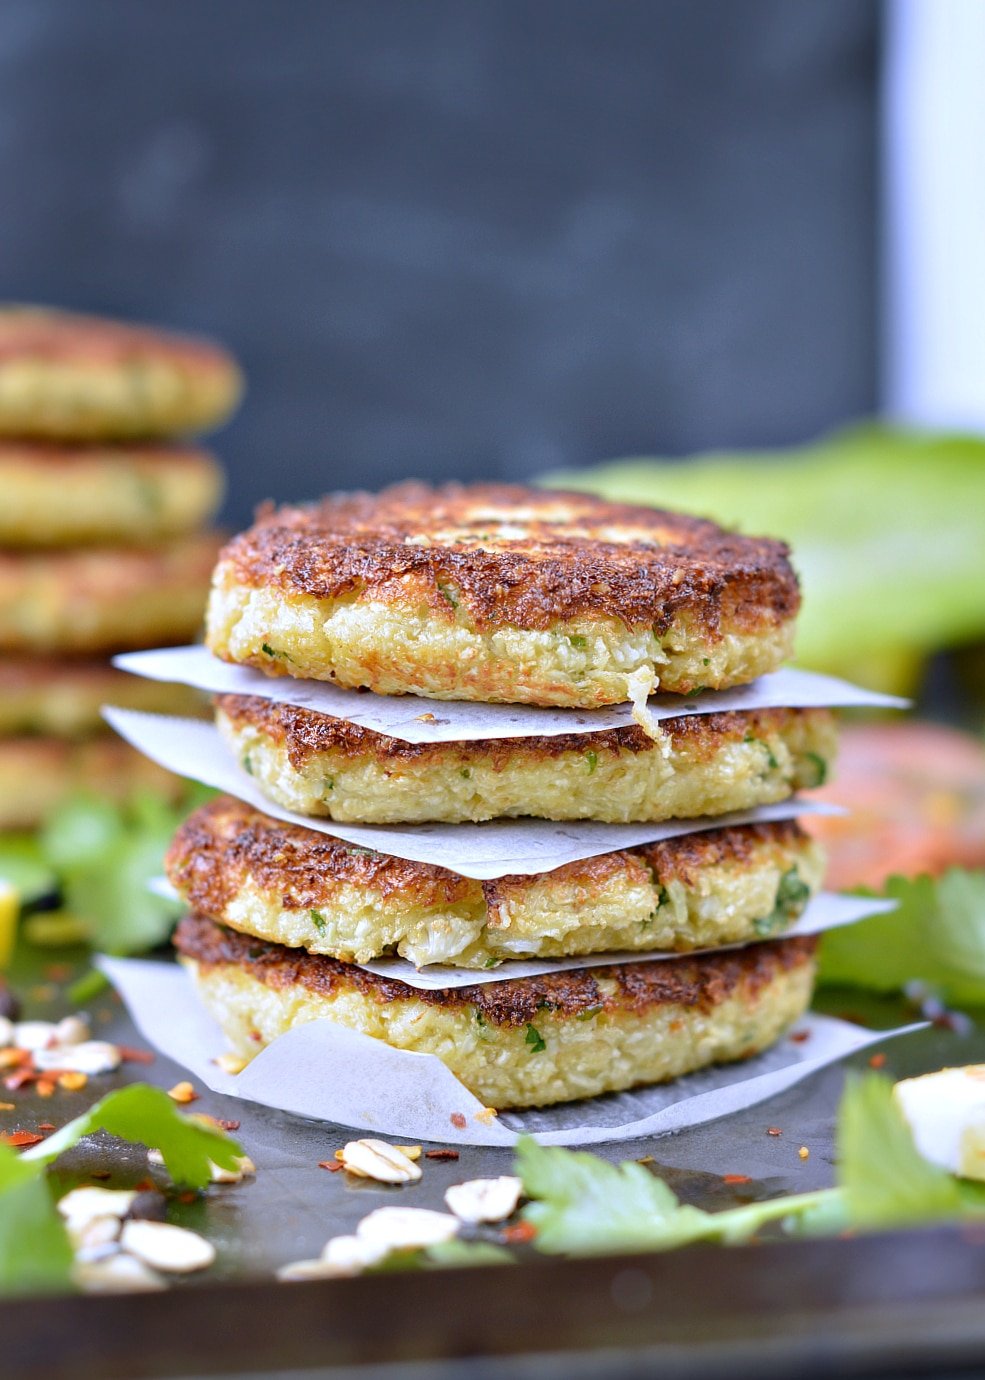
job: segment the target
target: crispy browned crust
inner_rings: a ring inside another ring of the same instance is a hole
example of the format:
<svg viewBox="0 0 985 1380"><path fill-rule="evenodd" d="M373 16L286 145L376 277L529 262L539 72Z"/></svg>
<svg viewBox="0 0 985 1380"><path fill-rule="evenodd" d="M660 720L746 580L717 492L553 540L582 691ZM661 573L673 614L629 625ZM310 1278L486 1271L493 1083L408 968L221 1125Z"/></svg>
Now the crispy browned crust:
<svg viewBox="0 0 985 1380"><path fill-rule="evenodd" d="M381 904L450 905L482 896L493 915L508 892L530 886L538 877L509 876L481 883L441 867L354 847L321 832L279 821L230 796L220 796L200 807L181 825L165 857L167 877L192 908L204 916L219 917L249 877L260 889L278 894L285 909L310 909L324 904L341 885L372 889ZM568 863L550 874L560 882L579 881L589 893L602 887L609 876L631 869L664 885L678 879L691 886L703 868L727 861L744 862L761 843L804 843L807 835L794 820L701 831L661 842Z"/></svg>
<svg viewBox="0 0 985 1380"><path fill-rule="evenodd" d="M505 769L518 758L548 760L569 752L602 751L641 753L660 750L664 747L636 724L599 732L513 739L506 738L445 743L410 743L319 712L254 696L224 694L213 697L216 705L234 725L255 727L276 744L285 747L293 767L300 769L312 757L329 751L354 758L366 755L382 760L419 763L490 758L495 770ZM675 750L685 746L694 761L709 761L727 740L741 741L749 734L761 738L781 730L796 717L808 715L830 718L830 710L773 708L759 710L687 715L661 722L661 732L671 738Z"/></svg>
<svg viewBox="0 0 985 1380"><path fill-rule="evenodd" d="M329 600L355 595L397 605L407 598L408 583L438 617L450 623L457 616L450 599L465 610L477 631L504 625L540 631L579 617L618 619L628 627L649 627L659 636L684 614L714 636L724 614L734 629L751 630L792 619L800 606L799 589L785 543L729 533L708 521L649 508L606 503L589 495L494 485L429 487L407 482L379 493L330 496L316 504L261 512L256 524L225 547L219 565L232 567L240 583ZM524 528L523 536L482 538L486 530L511 519ZM629 540L608 540L617 527Z"/></svg>
<svg viewBox="0 0 985 1380"><path fill-rule="evenodd" d="M173 361L197 372L215 370L224 373L239 373L229 353L210 340L99 317L34 306L0 306L0 363L15 360L30 360L110 366L147 359Z"/></svg>
<svg viewBox="0 0 985 1380"><path fill-rule="evenodd" d="M816 947L815 937L780 940L718 954L581 969L443 990L420 990L339 961L251 938L225 928L195 913L183 918L173 939L179 953L198 962L204 970L230 965L246 970L252 978L276 990L299 985L327 997L352 989L380 1004L405 1001L451 1009L473 1007L492 1025L514 1027L526 1024L544 1010L563 1017L576 1017L585 1011L640 1014L656 1006L673 1005L709 1010L719 1005L741 987L751 997L778 976L812 960Z"/></svg>

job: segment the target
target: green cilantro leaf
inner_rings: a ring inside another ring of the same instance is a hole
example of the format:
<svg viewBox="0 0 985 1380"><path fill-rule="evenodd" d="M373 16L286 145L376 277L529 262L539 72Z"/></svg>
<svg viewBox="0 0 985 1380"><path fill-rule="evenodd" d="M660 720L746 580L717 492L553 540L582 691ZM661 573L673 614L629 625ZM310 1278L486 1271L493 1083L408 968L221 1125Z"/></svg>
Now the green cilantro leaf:
<svg viewBox="0 0 985 1380"><path fill-rule="evenodd" d="M514 1258L509 1251L493 1243L484 1241L466 1241L456 1238L430 1246L422 1253L424 1258L422 1263L429 1268L453 1268L507 1264L514 1263Z"/></svg>
<svg viewBox="0 0 985 1380"><path fill-rule="evenodd" d="M110 1093L83 1114L22 1155L21 1160L47 1165L86 1136L100 1130L124 1140L160 1150L173 1182L203 1189L211 1180L210 1160L225 1169L235 1169L243 1150L233 1139L220 1130L180 1113L175 1104L163 1090L145 1084L134 1084Z"/></svg>
<svg viewBox="0 0 985 1380"><path fill-rule="evenodd" d="M57 877L53 868L45 857L39 841L34 835L11 835L0 838L0 880L7 882L15 888L22 904L29 905L57 891Z"/></svg>
<svg viewBox="0 0 985 1380"><path fill-rule="evenodd" d="M829 931L823 937L820 953L820 980L825 983L846 985L886 992L902 989L914 979L932 986L948 1003L972 1005L985 1004L985 871L954 868L936 880L924 875L913 879L894 877L887 882L884 894L900 902L896 912L867 919L855 925Z"/></svg>
<svg viewBox="0 0 985 1380"><path fill-rule="evenodd" d="M546 1049L546 1043L540 1031L532 1024L526 1025L525 1043L530 1049L530 1054L538 1054Z"/></svg>
<svg viewBox="0 0 985 1380"><path fill-rule="evenodd" d="M41 1169L24 1163L24 1158L0 1143L0 1294L14 1294L67 1289L72 1252L65 1228L54 1204L47 1181Z"/></svg>
<svg viewBox="0 0 985 1380"><path fill-rule="evenodd" d="M681 1205L670 1188L643 1166L631 1161L616 1165L588 1153L543 1146L525 1136L517 1144L517 1172L522 1179L524 1194L534 1200L524 1209L523 1218L536 1227L535 1245L544 1252L592 1253L637 1248L669 1248L701 1235L708 1215L695 1208Z"/></svg>
<svg viewBox="0 0 985 1380"><path fill-rule="evenodd" d="M927 1221L940 1221L961 1215L966 1201L960 1180L924 1159L917 1150L911 1133L894 1100L890 1081L873 1073L849 1080L839 1112L837 1137L838 1155L838 1177L845 1195L848 1215L852 1225L861 1229L890 1228Z"/></svg>
<svg viewBox="0 0 985 1380"><path fill-rule="evenodd" d="M54 813L42 835L43 853L59 875L66 908L83 921L92 946L111 953L131 953L149 949L166 939L181 911L180 903L149 892L148 882L162 871L164 854L187 807L174 808L159 797L147 794L124 809L94 797L80 796L69 800Z"/></svg>

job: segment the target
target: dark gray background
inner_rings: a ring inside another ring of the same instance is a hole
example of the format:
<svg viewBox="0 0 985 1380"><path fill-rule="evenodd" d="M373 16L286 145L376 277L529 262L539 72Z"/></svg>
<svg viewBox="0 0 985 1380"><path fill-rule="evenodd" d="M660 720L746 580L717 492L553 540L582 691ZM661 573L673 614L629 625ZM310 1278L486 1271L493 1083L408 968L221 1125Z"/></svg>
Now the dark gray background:
<svg viewBox="0 0 985 1380"><path fill-rule="evenodd" d="M0 0L0 246L3 295L148 318L218 334L243 358L252 387L246 408L218 443L234 474L230 519L243 520L258 497L303 497L336 485L376 485L399 476L518 476L622 454L789 442L875 406L875 130L878 9L871 0L165 0Z"/></svg>

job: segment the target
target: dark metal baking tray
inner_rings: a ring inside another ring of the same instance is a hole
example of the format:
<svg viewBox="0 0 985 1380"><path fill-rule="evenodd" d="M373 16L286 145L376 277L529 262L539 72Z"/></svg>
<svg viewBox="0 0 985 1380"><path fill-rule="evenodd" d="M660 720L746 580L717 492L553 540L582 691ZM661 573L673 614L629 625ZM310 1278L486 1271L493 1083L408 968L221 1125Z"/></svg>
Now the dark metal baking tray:
<svg viewBox="0 0 985 1380"><path fill-rule="evenodd" d="M287 1372L403 1363L422 1377L443 1361L458 1375L741 1376L902 1375L985 1370L985 1238L956 1229L824 1242L780 1242L736 1248L700 1247L658 1255L567 1261L534 1256L513 1267L385 1275L287 1286L271 1280L277 1265L317 1254L327 1237L350 1229L364 1213L385 1202L440 1207L445 1186L463 1178L509 1170L510 1151L462 1147L457 1162L427 1161L422 1183L397 1190L318 1169L351 1132L205 1092L195 1108L242 1123L237 1134L259 1169L256 1179L210 1191L206 1199L174 1206L173 1219L206 1232L220 1250L214 1269L160 1295L16 1299L0 1302L4 1373L73 1379ZM614 1159L647 1156L683 1198L708 1207L824 1186L833 1179L832 1127L845 1067L825 1071L768 1103L675 1136L603 1146L597 1152ZM84 1094L4 1094L18 1109L0 1114L0 1129L64 1122L117 1081L145 1079L170 1088L185 1072L159 1056L151 1066L128 1065L118 1079L95 1079ZM985 1034L933 1028L885 1045L886 1070L898 1076L985 1058ZM66 955L48 953L19 966L18 986L31 994L31 1014L48 1015L68 1008L64 992L69 973ZM117 1183L133 1182L147 1173L144 1155L99 1143L64 1160L65 1174L109 1167ZM826 1008L886 1027L907 1015L897 1003L837 993L826 998ZM90 1006L99 1034L130 1046L142 1043L114 994L106 993ZM749 1183L725 1184L724 1175L748 1175Z"/></svg>

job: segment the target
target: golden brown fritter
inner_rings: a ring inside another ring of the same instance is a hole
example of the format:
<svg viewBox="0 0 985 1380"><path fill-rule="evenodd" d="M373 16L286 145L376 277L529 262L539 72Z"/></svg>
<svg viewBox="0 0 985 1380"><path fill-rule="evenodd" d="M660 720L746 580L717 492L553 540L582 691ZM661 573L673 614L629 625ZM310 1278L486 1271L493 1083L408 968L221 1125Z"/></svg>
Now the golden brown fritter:
<svg viewBox="0 0 985 1380"><path fill-rule="evenodd" d="M201 623L210 570L220 539L217 533L200 533L174 539L166 545L142 548L100 547L41 553L0 553L0 654L97 655L125 649L191 640Z"/></svg>
<svg viewBox="0 0 985 1380"><path fill-rule="evenodd" d="M205 1002L239 1052L250 1057L294 1025L324 1017L404 1050L437 1055L484 1104L497 1108L544 1105L666 1080L714 1063L744 1059L770 1045L807 1008L812 990L814 939L787 939L723 954L607 966L435 991L423 991L347 964L247 938L193 914L180 923L174 941Z"/></svg>
<svg viewBox="0 0 985 1380"><path fill-rule="evenodd" d="M222 471L210 453L198 449L144 445L72 447L0 440L0 547L33 548L111 543L131 546L151 543L198 528L213 516L223 495Z"/></svg>
<svg viewBox="0 0 985 1380"><path fill-rule="evenodd" d="M108 319L33 306L0 306L0 435L78 441L167 436L210 429L226 420L239 401L244 384L239 370L229 354L213 342Z"/></svg>
<svg viewBox="0 0 985 1380"><path fill-rule="evenodd" d="M321 713L252 696L223 695L216 698L216 724L238 760L272 801L302 814L363 823L480 821L497 817L527 815L555 819L596 819L609 822L654 821L716 815L782 800L823 780L836 753L835 717L825 709L775 709L686 716L662 722L657 739L635 724L601 733L412 744Z"/></svg>
<svg viewBox="0 0 985 1380"><path fill-rule="evenodd" d="M574 862L546 873L477 881L439 867L353 847L320 832L282 823L231 797L219 797L197 810L180 828L166 858L167 876L192 909L246 934L346 960L363 962L394 951L418 964L447 963L483 969L509 959L630 950L687 951L781 934L797 917L822 881L823 857L795 821L714 829Z"/></svg>
<svg viewBox="0 0 985 1380"><path fill-rule="evenodd" d="M800 592L783 543L727 533L710 522L652 509L609 504L587 495L490 485L433 488L405 483L380 493L330 497L313 506L270 510L225 548L215 574L208 621L208 643L216 655L278 675L297 675L392 694L591 707L635 698L641 686L681 692L739 684L778 667L790 651Z"/></svg>

